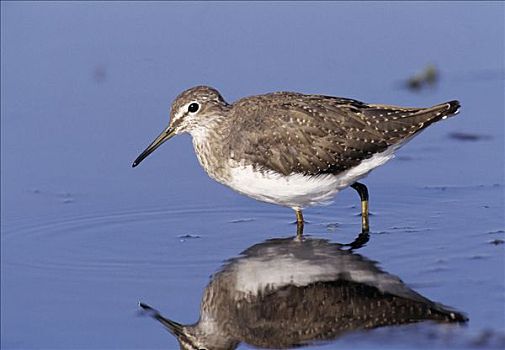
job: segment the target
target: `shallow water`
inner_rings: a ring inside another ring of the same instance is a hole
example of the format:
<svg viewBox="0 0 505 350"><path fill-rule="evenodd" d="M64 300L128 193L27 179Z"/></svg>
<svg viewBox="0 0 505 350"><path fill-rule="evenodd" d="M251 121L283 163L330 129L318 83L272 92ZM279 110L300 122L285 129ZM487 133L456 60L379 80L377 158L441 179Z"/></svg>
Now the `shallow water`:
<svg viewBox="0 0 505 350"><path fill-rule="evenodd" d="M277 90L317 92L402 105L429 105L458 97L463 104L461 115L433 126L398 152L398 157L366 178L371 197L371 233L369 242L357 252L403 280L412 289L426 297L466 313L470 320L465 327L451 327L427 323L348 334L330 343L308 348L418 348L505 347L504 111L504 4L355 4L236 4L32 3L2 3L1 177L1 344L2 348L176 348L176 340L155 321L139 315L138 301L146 302L181 324L197 321L202 294L212 274L247 248L271 238L292 237L296 230L293 211L244 198L209 179L198 165L188 136L173 139L133 170L131 162L166 123L170 101L180 91L194 84L214 84L230 102L245 95ZM361 228L357 193L346 189L331 206L307 209L305 234L339 243L352 242ZM397 84L432 61L442 71L437 87L414 92L399 88Z"/></svg>

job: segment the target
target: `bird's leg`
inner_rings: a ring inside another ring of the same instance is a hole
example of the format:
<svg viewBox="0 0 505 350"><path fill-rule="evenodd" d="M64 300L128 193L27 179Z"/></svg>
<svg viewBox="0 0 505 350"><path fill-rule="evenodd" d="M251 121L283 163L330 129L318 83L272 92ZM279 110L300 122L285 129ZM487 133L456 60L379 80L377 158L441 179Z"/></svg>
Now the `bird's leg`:
<svg viewBox="0 0 505 350"><path fill-rule="evenodd" d="M295 210L297 222L297 238L301 238L303 234L304 222L302 211L302 210L297 208Z"/></svg>
<svg viewBox="0 0 505 350"><path fill-rule="evenodd" d="M368 207L369 197L367 188L364 184L357 182L350 186L357 191L360 197L361 201L361 206L362 228L362 232L364 233L368 233L369 231L369 211Z"/></svg>

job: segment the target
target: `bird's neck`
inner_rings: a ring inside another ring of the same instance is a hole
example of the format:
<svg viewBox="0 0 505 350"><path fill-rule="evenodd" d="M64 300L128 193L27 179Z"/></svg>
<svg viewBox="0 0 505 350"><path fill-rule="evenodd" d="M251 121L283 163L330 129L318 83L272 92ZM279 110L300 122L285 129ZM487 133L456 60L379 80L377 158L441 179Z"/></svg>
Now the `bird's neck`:
<svg viewBox="0 0 505 350"><path fill-rule="evenodd" d="M210 176L219 182L226 181L227 176L226 165L228 158L225 153L227 143L226 140L229 136L229 128L226 122L223 118L216 118L205 125L197 126L190 131L192 138L195 152L199 161L202 166Z"/></svg>

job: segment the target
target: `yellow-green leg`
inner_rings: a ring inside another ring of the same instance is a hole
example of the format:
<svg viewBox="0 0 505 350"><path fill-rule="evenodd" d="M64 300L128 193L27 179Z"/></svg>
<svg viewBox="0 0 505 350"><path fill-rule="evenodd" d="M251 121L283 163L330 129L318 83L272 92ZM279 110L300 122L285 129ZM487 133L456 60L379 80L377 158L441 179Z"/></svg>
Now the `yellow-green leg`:
<svg viewBox="0 0 505 350"><path fill-rule="evenodd" d="M301 237L303 234L304 222L303 215L301 209L294 209L296 214L297 226L297 238L301 238Z"/></svg>
<svg viewBox="0 0 505 350"><path fill-rule="evenodd" d="M357 182L350 186L357 191L360 197L361 201L361 206L362 228L362 232L364 233L368 233L369 231L369 207L368 203L369 201L369 197L367 188L364 184Z"/></svg>

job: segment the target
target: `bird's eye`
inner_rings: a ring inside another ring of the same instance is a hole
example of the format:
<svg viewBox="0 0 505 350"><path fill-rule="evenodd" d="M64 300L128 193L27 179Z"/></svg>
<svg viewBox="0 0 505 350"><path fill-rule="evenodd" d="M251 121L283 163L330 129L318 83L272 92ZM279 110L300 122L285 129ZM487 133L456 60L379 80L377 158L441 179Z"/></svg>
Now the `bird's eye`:
<svg viewBox="0 0 505 350"><path fill-rule="evenodd" d="M198 103L191 103L188 107L188 112L193 113L197 112L199 108L199 107Z"/></svg>

